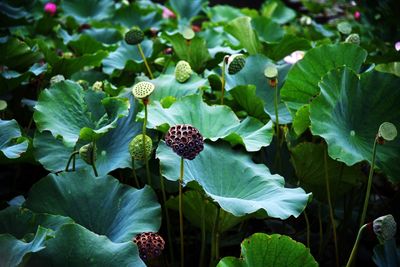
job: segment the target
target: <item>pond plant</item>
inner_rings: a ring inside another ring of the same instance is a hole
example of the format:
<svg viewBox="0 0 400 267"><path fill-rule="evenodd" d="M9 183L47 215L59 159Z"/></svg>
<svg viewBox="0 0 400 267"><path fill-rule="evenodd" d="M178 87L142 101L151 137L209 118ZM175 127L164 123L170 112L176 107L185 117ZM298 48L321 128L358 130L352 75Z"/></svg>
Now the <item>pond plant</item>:
<svg viewBox="0 0 400 267"><path fill-rule="evenodd" d="M400 9L398 1L248 1L248 7L238 7L206 0L128 1L91 0L23 1L4 0L0 4L0 165L0 266L189 266L248 267L283 266L297 267L320 266L398 266L400 262L397 231L400 172L400 89L400 32L396 15Z"/></svg>

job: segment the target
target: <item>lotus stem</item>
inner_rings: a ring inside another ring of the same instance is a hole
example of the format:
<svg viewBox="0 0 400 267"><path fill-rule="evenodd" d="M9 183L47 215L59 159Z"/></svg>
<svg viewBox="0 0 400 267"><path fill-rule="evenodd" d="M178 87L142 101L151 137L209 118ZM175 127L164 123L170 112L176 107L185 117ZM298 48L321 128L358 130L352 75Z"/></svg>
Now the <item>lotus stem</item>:
<svg viewBox="0 0 400 267"><path fill-rule="evenodd" d="M319 203L318 208L318 215L319 231L319 246L318 255L321 256L323 245L323 228L322 221L321 210L321 206Z"/></svg>
<svg viewBox="0 0 400 267"><path fill-rule="evenodd" d="M212 231L212 242L211 253L210 266L215 266L215 264L213 263L217 262L217 261L219 257L219 237L218 228L220 212L220 208L218 206L217 210Z"/></svg>
<svg viewBox="0 0 400 267"><path fill-rule="evenodd" d="M148 185L151 186L152 182L151 183L151 178L148 160L147 158L146 141L145 143L146 131L147 120L148 114L147 103L147 99L145 100L143 100L145 115L143 123L142 133L143 139L142 137L143 143L144 159L146 170L146 174Z"/></svg>
<svg viewBox="0 0 400 267"><path fill-rule="evenodd" d="M72 160L72 171L75 171L76 163L76 159L75 154ZM74 147L74 151L76 151L76 144ZM79 151L78 152L79 154Z"/></svg>
<svg viewBox="0 0 400 267"><path fill-rule="evenodd" d="M330 218L333 232L333 236L335 248L335 252L336 266L339 267L339 261L338 246L337 239L336 226L334 218L334 212L331 200L330 187L329 177L327 161L327 152L325 148L324 157L324 163L325 175L326 183L327 197L329 209Z"/></svg>
<svg viewBox="0 0 400 267"><path fill-rule="evenodd" d="M140 43L138 44L137 45L138 49L141 56L144 62L146 68L150 77L150 79L154 79L153 73L152 72L149 66L145 56L142 48Z"/></svg>
<svg viewBox="0 0 400 267"><path fill-rule="evenodd" d="M201 247L200 256L199 267L203 267L204 265L205 250L206 240L206 231L205 212L206 202L204 198L203 199L201 209Z"/></svg>
<svg viewBox="0 0 400 267"><path fill-rule="evenodd" d="M67 173L69 170L69 166L71 162L75 157L78 153L79 155L79 151L73 151L70 156L67 163L65 170Z"/></svg>
<svg viewBox="0 0 400 267"><path fill-rule="evenodd" d="M163 202L164 204L164 208L166 219L167 229L168 241L170 257L173 266L175 261L174 257L174 254L172 240L171 231L172 233L171 227L169 214L168 209L166 206L167 199L166 194L165 188L164 179L161 172L161 166L160 169L160 185L162 193Z"/></svg>
<svg viewBox="0 0 400 267"><path fill-rule="evenodd" d="M93 148L91 152L91 163L95 176L98 177L98 174L95 163L95 155L96 151L95 147L96 145L95 141L91 142L93 143Z"/></svg>
<svg viewBox="0 0 400 267"><path fill-rule="evenodd" d="M280 137L279 116L278 105L279 91L278 87L278 83L275 79L275 81L270 83L274 89L275 91L274 99L275 119L275 123L276 143L276 158L277 168L280 172L281 168L281 157L280 148L281 144Z"/></svg>
<svg viewBox="0 0 400 267"><path fill-rule="evenodd" d="M365 225L361 226L358 232L356 240L351 252L350 256L346 265L346 267L351 267L353 262L355 259L359 244L362 233L367 226L367 224L363 224Z"/></svg>
<svg viewBox="0 0 400 267"><path fill-rule="evenodd" d="M181 157L180 164L180 168L179 187L179 211L180 231L180 241L181 263L180 262L181 267L184 267L184 242L183 223L183 216L182 197L183 178L184 172L184 159L185 158Z"/></svg>
<svg viewBox="0 0 400 267"><path fill-rule="evenodd" d="M303 212L306 224L306 237L307 247L310 248L310 225L309 221L308 216L305 210Z"/></svg>
<svg viewBox="0 0 400 267"><path fill-rule="evenodd" d="M221 79L221 105L225 104L224 103L225 84L226 83L225 78L226 64L227 56L225 56L223 60L222 68Z"/></svg>
<svg viewBox="0 0 400 267"><path fill-rule="evenodd" d="M368 205L370 194L372 183L372 179L374 170L375 162L376 155L377 145L378 138L375 138L373 148L372 158L371 165L369 172L367 188L365 196L364 204L362 213L360 221L360 226L361 228L364 223L365 219L368 206Z"/></svg>

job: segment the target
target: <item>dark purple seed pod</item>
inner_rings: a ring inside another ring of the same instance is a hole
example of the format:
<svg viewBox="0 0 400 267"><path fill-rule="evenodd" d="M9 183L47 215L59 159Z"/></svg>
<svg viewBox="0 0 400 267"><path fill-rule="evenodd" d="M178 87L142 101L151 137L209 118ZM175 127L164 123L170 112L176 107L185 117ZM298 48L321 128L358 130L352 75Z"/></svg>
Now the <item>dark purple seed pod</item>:
<svg viewBox="0 0 400 267"><path fill-rule="evenodd" d="M133 242L137 245L139 250L139 254L142 260L146 261L157 257L160 256L164 248L165 244L165 242L161 236L156 233L150 232L146 232L136 236L133 240Z"/></svg>
<svg viewBox="0 0 400 267"><path fill-rule="evenodd" d="M182 157L186 159L192 160L203 150L204 146L204 142L203 137L198 130L194 127L188 124L182 124L176 125L171 127L167 133L165 139L167 146L171 147L175 153Z"/></svg>

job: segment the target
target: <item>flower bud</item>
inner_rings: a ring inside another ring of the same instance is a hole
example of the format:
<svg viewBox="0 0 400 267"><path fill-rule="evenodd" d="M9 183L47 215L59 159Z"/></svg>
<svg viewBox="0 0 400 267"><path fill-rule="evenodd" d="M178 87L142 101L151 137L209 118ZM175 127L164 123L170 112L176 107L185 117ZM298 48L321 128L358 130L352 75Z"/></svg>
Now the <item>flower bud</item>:
<svg viewBox="0 0 400 267"><path fill-rule="evenodd" d="M91 143L90 143L83 146L79 149L79 154L83 161L84 160L87 164L92 165L96 161L97 153L97 147Z"/></svg>
<svg viewBox="0 0 400 267"><path fill-rule="evenodd" d="M49 2L45 4L44 9L45 13L47 13L51 16L54 16L56 13L57 9L57 5L55 3Z"/></svg>

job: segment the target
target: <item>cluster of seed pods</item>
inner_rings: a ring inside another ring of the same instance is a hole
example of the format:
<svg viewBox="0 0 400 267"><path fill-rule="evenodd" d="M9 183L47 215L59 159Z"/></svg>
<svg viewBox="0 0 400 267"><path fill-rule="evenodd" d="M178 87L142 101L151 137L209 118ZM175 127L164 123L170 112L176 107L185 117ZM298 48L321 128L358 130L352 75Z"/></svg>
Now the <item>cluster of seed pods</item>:
<svg viewBox="0 0 400 267"><path fill-rule="evenodd" d="M161 236L156 233L150 232L146 232L136 236L133 241L138 246L139 252L140 257L144 260L149 260L157 257L160 256L164 248L165 244L165 242Z"/></svg>
<svg viewBox="0 0 400 267"><path fill-rule="evenodd" d="M176 125L171 127L167 133L165 139L167 146L171 147L175 153L182 157L186 159L192 160L203 150L204 146L204 142L203 137L198 130L194 127L188 124L182 124Z"/></svg>

